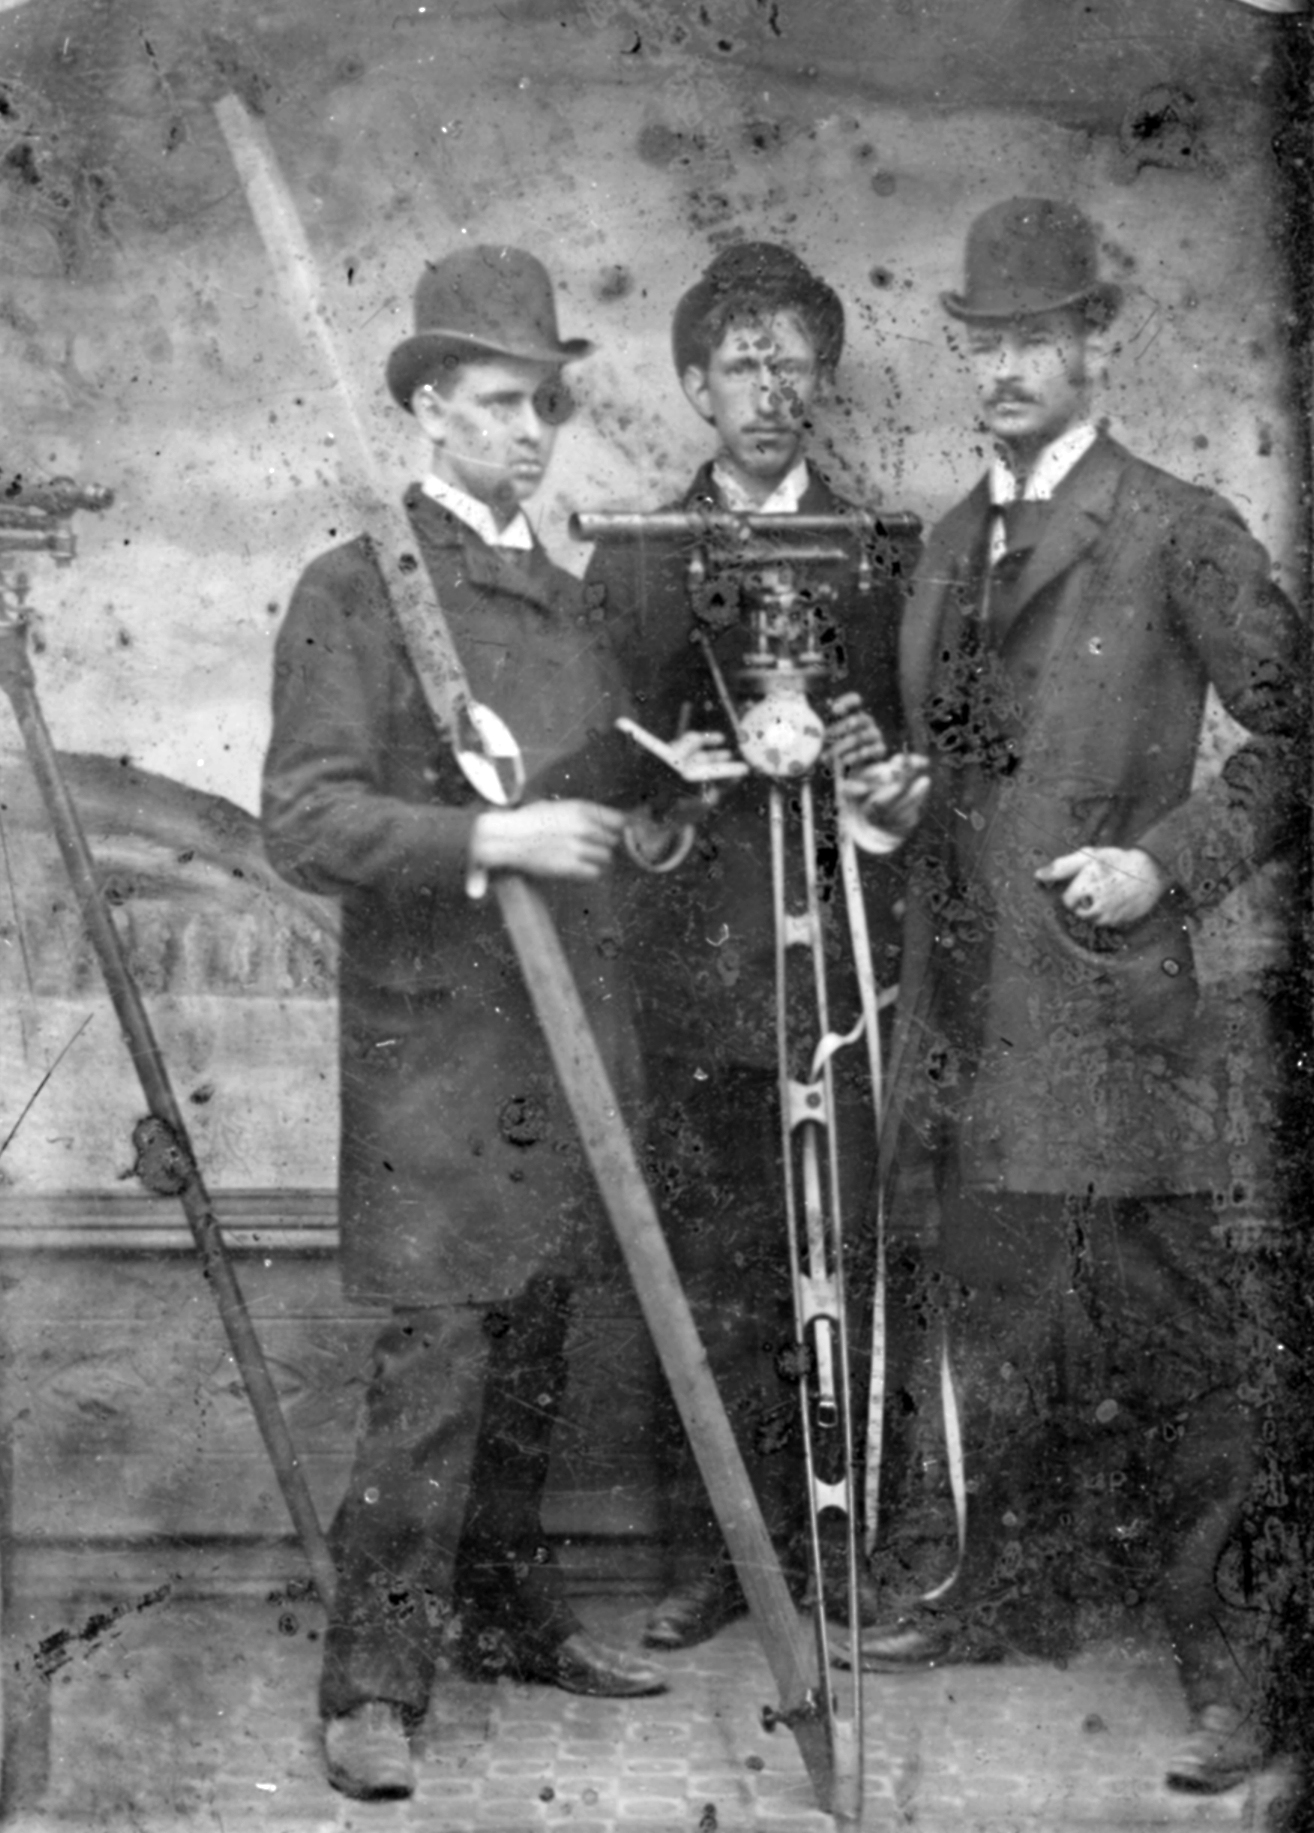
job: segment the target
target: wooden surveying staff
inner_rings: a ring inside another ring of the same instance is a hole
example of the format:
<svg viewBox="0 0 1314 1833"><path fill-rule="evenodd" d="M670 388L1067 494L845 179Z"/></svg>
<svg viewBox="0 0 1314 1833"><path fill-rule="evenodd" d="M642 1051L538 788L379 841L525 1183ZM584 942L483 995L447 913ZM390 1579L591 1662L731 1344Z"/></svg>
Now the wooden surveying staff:
<svg viewBox="0 0 1314 1833"><path fill-rule="evenodd" d="M781 1704L776 1718L793 1730L821 1805L847 1827L859 1824L842 1787L837 1790L828 1714L818 1700L818 1660L788 1591L605 1069L550 915L535 888L521 875L497 874L492 887L584 1147L777 1683ZM435 720L449 744L468 726L469 691L443 612L418 556L410 523L387 489L356 405L304 230L262 127L231 93L216 103L216 114L272 267L284 306L328 369L364 490L356 505Z"/></svg>

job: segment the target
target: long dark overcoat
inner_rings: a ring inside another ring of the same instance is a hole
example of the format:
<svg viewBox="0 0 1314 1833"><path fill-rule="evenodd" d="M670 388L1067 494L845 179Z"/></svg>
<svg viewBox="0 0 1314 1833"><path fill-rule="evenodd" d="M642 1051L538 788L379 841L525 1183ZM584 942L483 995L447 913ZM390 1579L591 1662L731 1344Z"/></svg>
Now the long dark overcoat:
<svg viewBox="0 0 1314 1833"><path fill-rule="evenodd" d="M724 1064L776 1067L775 968L767 779L754 775L727 793L690 857L677 872L640 883L626 921L649 1051L694 1061L710 1070ZM703 649L692 640L694 621L687 581L688 543L644 538L597 545L586 574L586 589L605 614L640 718L666 738L683 715L693 726L725 731L727 721ZM816 581L836 593L824 620L824 645L836 673L829 694L857 691L894 746L898 737L897 647L899 618L913 559L912 543L900 540L878 555L871 595L858 594L855 564L818 569ZM847 1028L860 1011L838 883L830 804L823 792L820 802L824 892L838 919L825 927L837 1022ZM864 858L866 897L880 979L894 979L899 925L892 912L902 869ZM707 627L716 661L733 693L750 634L746 620ZM854 508L811 467L799 514L850 514ZM723 509L709 463L669 509ZM801 857L796 840L789 888L794 908L802 906Z"/></svg>
<svg viewBox="0 0 1314 1833"><path fill-rule="evenodd" d="M984 645L974 631L989 515L986 480L936 527L928 543L901 638L901 679L913 744L933 757L933 792L912 853L887 1151L896 1163L949 1152L968 1187L1119 1196L1209 1189L1219 1177L1226 1124L1201 1048L1191 922L1291 839L1305 784L1307 718L1305 629L1271 579L1266 555L1224 500L1151 467L1102 436L1061 485L1013 600L1011 622ZM1148 916L1127 930L1102 931L1075 919L1033 875L1042 863L1085 846L1143 847L1169 872L1173 887ZM1207 687L1249 735L1213 781L1192 787Z"/></svg>
<svg viewBox="0 0 1314 1833"><path fill-rule="evenodd" d="M605 1238L592 1186L494 900L467 895L467 847L479 804L440 737L366 548L351 542L314 560L297 585L276 648L273 734L265 770L263 823L270 858L291 883L342 897L340 1213L344 1286L356 1300L412 1305L511 1296L539 1268L570 1271L599 1254ZM429 498L413 491L407 505L475 697L501 714L520 743L531 783L607 801L618 748L604 738L625 703L596 618L586 615L578 584L536 548L524 554L491 548ZM600 1045L624 1096L635 1092L636 1054L608 884L545 887Z"/></svg>

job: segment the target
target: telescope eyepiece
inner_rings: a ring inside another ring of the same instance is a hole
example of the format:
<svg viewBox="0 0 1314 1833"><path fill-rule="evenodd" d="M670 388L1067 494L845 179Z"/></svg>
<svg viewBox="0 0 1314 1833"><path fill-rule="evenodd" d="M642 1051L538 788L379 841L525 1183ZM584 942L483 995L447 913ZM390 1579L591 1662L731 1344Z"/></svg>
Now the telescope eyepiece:
<svg viewBox="0 0 1314 1833"><path fill-rule="evenodd" d="M31 510L59 517L67 517L78 511L102 512L113 503L114 495L112 488L98 484L80 485L72 478L61 476L31 484L26 483L20 473L6 481L0 491L0 507Z"/></svg>

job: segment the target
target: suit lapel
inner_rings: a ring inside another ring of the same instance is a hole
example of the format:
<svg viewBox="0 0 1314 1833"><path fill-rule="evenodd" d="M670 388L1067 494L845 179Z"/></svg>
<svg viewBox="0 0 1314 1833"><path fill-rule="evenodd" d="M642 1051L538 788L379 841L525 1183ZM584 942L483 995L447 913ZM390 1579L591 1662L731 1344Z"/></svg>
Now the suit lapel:
<svg viewBox="0 0 1314 1833"><path fill-rule="evenodd" d="M434 549L459 551L461 571L469 584L530 602L546 613L557 606L549 562L538 543L529 551L491 547L440 504L417 491L410 502L411 512L423 540Z"/></svg>
<svg viewBox="0 0 1314 1833"><path fill-rule="evenodd" d="M1052 509L1042 535L1019 576L1007 624L995 623L995 639L1001 643L1029 603L1085 553L1104 531L1108 523L1127 454L1111 440L1100 437L1061 483L1053 498Z"/></svg>
<svg viewBox="0 0 1314 1833"><path fill-rule="evenodd" d="M521 598L547 613L555 609L555 596L542 550L537 545L529 551L491 547L472 532L464 542L465 577L474 585L484 587L503 595Z"/></svg>
<svg viewBox="0 0 1314 1833"><path fill-rule="evenodd" d="M934 529L916 574L912 600L900 630L900 674L905 705L921 746L925 741L921 716L945 640L953 640L963 615L976 607L963 604L964 596L974 590L989 505L988 481L983 477L965 500L951 509Z"/></svg>

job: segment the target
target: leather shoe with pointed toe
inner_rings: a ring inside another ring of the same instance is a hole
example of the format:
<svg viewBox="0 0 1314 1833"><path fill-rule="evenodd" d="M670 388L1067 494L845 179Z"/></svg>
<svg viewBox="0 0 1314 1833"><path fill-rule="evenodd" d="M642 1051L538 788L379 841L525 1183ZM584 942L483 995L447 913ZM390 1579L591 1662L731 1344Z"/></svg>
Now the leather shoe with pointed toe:
<svg viewBox="0 0 1314 1833"><path fill-rule="evenodd" d="M1264 1765L1265 1757L1263 1742L1255 1719L1227 1704L1213 1704L1193 1714L1190 1732L1169 1761L1165 1779L1168 1788L1182 1792L1202 1794L1220 1794L1240 1784Z"/></svg>
<svg viewBox="0 0 1314 1833"><path fill-rule="evenodd" d="M864 1671L881 1672L913 1671L944 1665L1000 1663L1009 1651L1005 1638L988 1625L955 1614L917 1611L864 1629L858 1642L860 1665ZM846 1645L837 1647L834 1657L835 1666L852 1666L851 1650Z"/></svg>
<svg viewBox="0 0 1314 1833"><path fill-rule="evenodd" d="M644 1646L667 1650L676 1650L695 1646L711 1638L722 1628L746 1613L747 1603L733 1568L728 1562L713 1567L669 1594L650 1614L644 1628L642 1639Z"/></svg>
<svg viewBox="0 0 1314 1833"><path fill-rule="evenodd" d="M659 1668L629 1653L600 1641L581 1628L550 1648L523 1655L521 1666L522 1678L556 1686L572 1693L601 1697L638 1697L664 1692L669 1682Z"/></svg>
<svg viewBox="0 0 1314 1833"><path fill-rule="evenodd" d="M409 1798L415 1791L415 1776L401 1706L386 1700L368 1700L344 1715L328 1718L324 1725L324 1743L328 1781L334 1788L352 1798L365 1801Z"/></svg>

